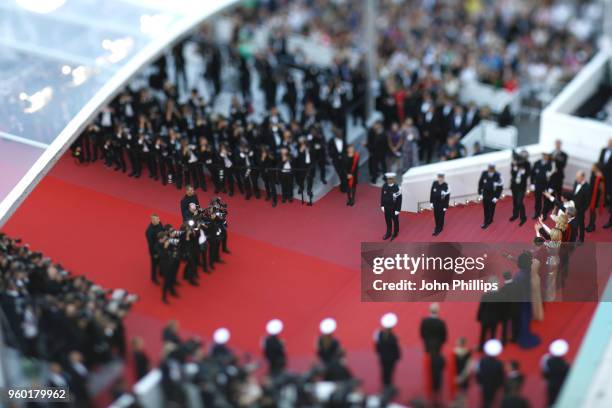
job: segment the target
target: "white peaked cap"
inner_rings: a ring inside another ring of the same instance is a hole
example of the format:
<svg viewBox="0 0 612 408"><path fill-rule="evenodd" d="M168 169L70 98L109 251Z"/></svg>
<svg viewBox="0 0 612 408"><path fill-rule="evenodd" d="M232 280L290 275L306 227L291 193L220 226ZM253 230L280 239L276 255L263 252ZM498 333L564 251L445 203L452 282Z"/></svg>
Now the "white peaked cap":
<svg viewBox="0 0 612 408"><path fill-rule="evenodd" d="M549 351L551 355L558 357L562 357L563 356L567 353L569 349L569 345L566 340L561 339L557 339L552 342L549 347Z"/></svg>
<svg viewBox="0 0 612 408"><path fill-rule="evenodd" d="M395 327L398 321L397 315L393 313L385 313L381 318L380 323L383 328L388 329Z"/></svg>
<svg viewBox="0 0 612 408"><path fill-rule="evenodd" d="M384 174L384 176L387 178L394 178L396 177L396 173L392 172L389 172Z"/></svg>
<svg viewBox="0 0 612 408"><path fill-rule="evenodd" d="M272 319L267 323L266 328L267 333L272 336L277 335L281 333L283 329L283 324L281 320L277 319Z"/></svg>
<svg viewBox="0 0 612 408"><path fill-rule="evenodd" d="M224 328L219 328L214 332L213 337L213 339L216 344L220 344L221 345L225 344L229 341L230 337L230 333L228 329Z"/></svg>
<svg viewBox="0 0 612 408"><path fill-rule="evenodd" d="M485 354L489 356L494 357L498 356L503 350L503 346L501 342L496 339L492 339L487 341L484 345L484 350Z"/></svg>
<svg viewBox="0 0 612 408"><path fill-rule="evenodd" d="M332 318L326 318L321 321L320 326L320 332L325 335L331 334L336 330L337 326L337 325L336 321Z"/></svg>

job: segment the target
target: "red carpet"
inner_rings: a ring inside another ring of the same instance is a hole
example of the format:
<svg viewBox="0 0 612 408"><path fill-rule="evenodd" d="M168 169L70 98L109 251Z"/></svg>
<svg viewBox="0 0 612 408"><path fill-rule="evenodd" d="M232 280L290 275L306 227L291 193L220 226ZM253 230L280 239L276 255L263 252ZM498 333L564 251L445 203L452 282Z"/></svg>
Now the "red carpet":
<svg viewBox="0 0 612 408"><path fill-rule="evenodd" d="M241 197L227 198L230 211L230 254L225 257L227 264L220 266L212 276L202 276L200 288L180 286L181 299L172 299L170 307L160 302L160 288L149 282L149 266L144 233L150 213L157 212L165 223L178 224L180 191L148 180L135 180L106 169L100 164L78 167L66 156L40 184L4 228L7 233L21 237L34 248L59 261L70 270L82 272L105 287L122 287L142 297L128 319L128 335L143 335L152 356L157 356L160 349L160 329L168 318L178 318L184 333L208 339L215 328L225 324L232 332L231 347L260 357L259 344L267 320L277 316L285 321L284 337L289 352L291 368L302 369L312 363L319 320L327 316L335 317L339 324L337 334L347 351L349 364L355 375L365 380L365 390L378 391L379 377L371 336L382 313L393 310L399 317L397 332L402 345L403 357L396 374L396 383L401 389L400 402L422 395L421 371L422 349L418 335L418 325L427 308L425 303L369 304L360 302L359 250L361 241L378 241L384 232L384 222L378 208L379 190L368 186L359 186L356 207L345 207L345 196L334 191L310 208L295 202L274 209L265 201L246 201ZM527 376L525 393L536 407L544 404L544 386L539 371L539 360L552 338L565 337L571 344L571 359L575 355L596 305L587 303L547 304L545 322L534 324L534 331L543 338L542 347L523 352L511 344L501 356L505 359L519 359ZM521 228L507 222L511 204L507 198L498 205L496 221L487 231L480 230L481 208L476 206L449 209L446 229L437 240L458 241L523 242L530 239L533 233L530 223ZM478 328L475 322L476 303L441 304L441 314L448 324L450 339L446 349L460 336L466 336L472 346L477 342ZM431 241L432 214L402 215L400 241ZM610 240L609 232L600 229L587 237L591 240ZM201 202L206 202L213 194L198 192ZM471 400L477 401L477 387L472 387Z"/></svg>

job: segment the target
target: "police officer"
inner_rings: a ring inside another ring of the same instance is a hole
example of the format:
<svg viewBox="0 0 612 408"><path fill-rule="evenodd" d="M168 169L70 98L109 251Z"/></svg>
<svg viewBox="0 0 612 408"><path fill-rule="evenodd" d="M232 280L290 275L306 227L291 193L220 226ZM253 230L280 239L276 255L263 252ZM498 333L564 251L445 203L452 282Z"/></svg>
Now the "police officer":
<svg viewBox="0 0 612 408"><path fill-rule="evenodd" d="M396 325L398 320L396 315L393 313L387 313L381 317L381 324L382 328L375 333L375 345L381 366L382 380L383 386L387 387L392 385L393 372L397 363L401 359L401 354L397 338L392 330Z"/></svg>
<svg viewBox="0 0 612 408"><path fill-rule="evenodd" d="M279 337L279 336L283 329L283 324L281 320L277 319L273 319L268 322L266 326L266 331L268 335L263 341L264 354L269 366L270 374L274 375L283 371L286 364L286 355L284 343Z"/></svg>
<svg viewBox="0 0 612 408"><path fill-rule="evenodd" d="M150 223L146 230L145 234L147 241L150 256L151 260L151 279L153 283L158 284L158 276L161 275L160 266L160 261L158 252L156 251L156 247L159 233L163 231L163 227L160 221L160 219L157 214L152 214Z"/></svg>
<svg viewBox="0 0 612 408"><path fill-rule="evenodd" d="M342 350L339 342L333 335L337 327L336 321L332 318L326 318L320 322L320 330L321 334L318 339L317 344L317 354L323 364L328 365L341 356Z"/></svg>
<svg viewBox="0 0 612 408"><path fill-rule="evenodd" d="M439 173L436 180L432 183L430 194L430 203L434 213L435 224L435 228L432 234L433 236L437 236L443 229L444 225L445 214L448 208L450 199L450 189L445 181L445 177L443 173Z"/></svg>
<svg viewBox="0 0 612 408"><path fill-rule="evenodd" d="M527 180L529 176L529 163L523 156L515 155L511 165L511 187L513 207L513 211L512 215L508 220L512 222L520 217L519 227L526 223L526 216L524 203L524 199L527 189Z"/></svg>
<svg viewBox="0 0 612 408"><path fill-rule="evenodd" d="M552 342L549 347L549 354L543 355L541 366L543 371L543 375L547 382L547 406L553 406L556 401L570 368L568 363L563 359L569 348L568 344L565 340L559 339Z"/></svg>
<svg viewBox="0 0 612 408"><path fill-rule="evenodd" d="M503 182L501 176L495 169L495 164L489 164L488 169L483 171L479 180L478 189L479 197L482 201L484 214L484 221L480 228L485 229L493 222L496 204L500 197L503 189Z"/></svg>
<svg viewBox="0 0 612 408"><path fill-rule="evenodd" d="M486 342L484 346L484 351L486 356L481 359L477 368L476 378L481 388L483 401L482 408L489 408L493 406L497 394L504 384L505 376L504 365L497 357L503 350L503 346L499 340L491 339Z"/></svg>
<svg viewBox="0 0 612 408"><path fill-rule="evenodd" d="M399 232L399 213L401 209L402 198L401 189L396 183L396 173L385 173L386 182L381 189L381 210L384 214L387 228L385 235L383 237L383 241L391 237L392 242L397 236Z"/></svg>

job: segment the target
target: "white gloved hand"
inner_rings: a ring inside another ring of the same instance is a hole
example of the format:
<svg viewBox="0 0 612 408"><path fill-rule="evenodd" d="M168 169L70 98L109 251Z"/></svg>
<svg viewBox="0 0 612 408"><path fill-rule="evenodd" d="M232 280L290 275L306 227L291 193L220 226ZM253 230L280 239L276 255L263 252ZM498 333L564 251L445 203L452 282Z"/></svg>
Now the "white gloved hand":
<svg viewBox="0 0 612 408"><path fill-rule="evenodd" d="M447 208L444 208L443 211L446 212L447 210Z"/></svg>
<svg viewBox="0 0 612 408"><path fill-rule="evenodd" d="M382 212L384 212L384 207L380 206L382 207L380 207Z"/></svg>
<svg viewBox="0 0 612 408"><path fill-rule="evenodd" d="M483 197L484 196L480 195L478 196L478 200L482 201Z"/></svg>
<svg viewBox="0 0 612 408"><path fill-rule="evenodd" d="M434 209L432 208L434 208L434 204L432 203L430 203L430 208Z"/></svg>
<svg viewBox="0 0 612 408"><path fill-rule="evenodd" d="M535 185L533 184L532 183L529 187L529 188L531 191L535 191Z"/></svg>
<svg viewBox="0 0 612 408"><path fill-rule="evenodd" d="M399 211L395 211L394 213L396 216L399 215L400 212Z"/></svg>
<svg viewBox="0 0 612 408"><path fill-rule="evenodd" d="M499 200L497 198L493 198L492 201L494 203L495 203Z"/></svg>

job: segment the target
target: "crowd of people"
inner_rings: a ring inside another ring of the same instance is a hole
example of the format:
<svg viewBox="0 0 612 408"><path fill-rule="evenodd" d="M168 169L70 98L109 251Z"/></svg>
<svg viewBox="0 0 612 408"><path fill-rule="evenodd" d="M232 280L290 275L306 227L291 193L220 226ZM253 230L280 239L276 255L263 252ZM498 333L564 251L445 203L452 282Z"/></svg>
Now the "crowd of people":
<svg viewBox="0 0 612 408"><path fill-rule="evenodd" d="M183 221L178 229L173 228L170 224L163 225L157 213L152 215L150 223L145 231L151 264L151 281L155 284L162 284L162 301L168 305L168 296L179 297L176 287L180 284L178 277L181 262L184 262L183 273L183 280L193 286L199 286L199 268L201 267L204 273L210 274L215 268L215 264L226 263L221 258L221 253L229 254L228 239L227 204L217 197L213 198L206 207L201 207L193 186L187 185L185 196L181 199L180 208Z"/></svg>
<svg viewBox="0 0 612 408"><path fill-rule="evenodd" d="M0 232L0 331L6 345L17 350L26 358L44 362L39 371L40 385L70 390L74 406L84 407L89 406L91 399L88 382L94 370L114 360L126 357L125 331L123 319L137 297L122 290L106 290L83 276L75 276L39 252L34 251L19 241Z"/></svg>
<svg viewBox="0 0 612 408"><path fill-rule="evenodd" d="M360 407L373 402L362 390L360 380L353 375L346 360L346 353L339 338L334 335L338 323L331 317L320 322L320 334L316 341L316 355L310 369L305 372L296 372L289 369L287 351L281 335L285 324L276 318L268 322L261 345L261 360L249 354L241 355L230 348L231 333L226 327L215 330L209 343L199 338L183 339L179 332L179 323L173 319L162 332L163 352L159 367L162 376L161 385L167 407L183 407L187 398L187 386L194 387L205 406L225 407L238 406L307 406ZM482 343L480 350L471 348L465 337L458 337L450 351L448 345L449 335L446 324L440 315L440 306L433 302L429 308L429 315L422 318L419 330L424 349L424 381L426 398L411 400L410 407L442 406L445 401L458 408L468 406L467 394L472 384L477 383L481 391L483 407L523 408L531 406L521 391L526 378L517 359L504 361L499 358L506 343L493 338ZM386 313L381 317L380 326L374 333L374 349L379 363L382 392L375 396L378 405L366 406L385 406L398 395L394 383L394 373L402 357L402 344L394 330L399 318L393 313ZM541 370L547 384L547 407L554 404L569 370L569 363L563 358L570 346L564 339L551 342L548 353L541 357ZM138 345L133 354L136 377L140 379L148 374L150 363L141 338L135 338L134 343ZM257 375L261 368L267 368L266 375Z"/></svg>
<svg viewBox="0 0 612 408"><path fill-rule="evenodd" d="M568 160L568 154L563 151L561 141L557 140L553 152L544 152L541 158L531 164L527 150L523 149L519 152L513 152L510 173L510 187L513 208L509 222L519 220L519 227L527 223L527 213L524 202L525 198L528 194L534 194L534 209L532 218L542 224L550 217L556 222L560 216L566 217L566 221L561 228L563 243L584 242L586 233L595 231L597 216L604 211L608 213L607 221L601 226L605 229L612 228L612 196L610 192L612 187L612 138L601 151L598 161L593 163L589 180L585 171L579 170L576 174L572 190L564 190L565 170ZM494 220L496 204L501 198L506 184L493 163L480 176L477 189L478 199L483 205L483 221L481 228L486 229ZM449 207L451 190L442 173L432 184L429 203L434 213L435 227L432 235L439 235L443 230L446 212Z"/></svg>

